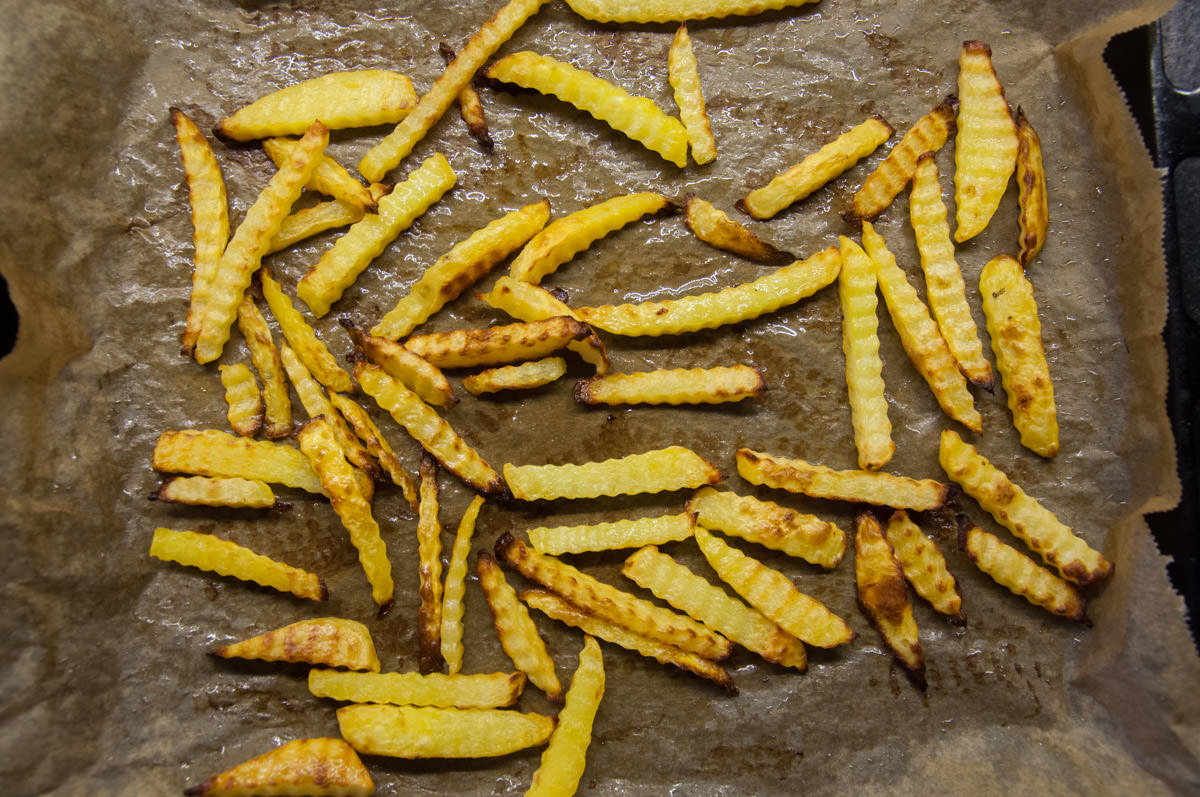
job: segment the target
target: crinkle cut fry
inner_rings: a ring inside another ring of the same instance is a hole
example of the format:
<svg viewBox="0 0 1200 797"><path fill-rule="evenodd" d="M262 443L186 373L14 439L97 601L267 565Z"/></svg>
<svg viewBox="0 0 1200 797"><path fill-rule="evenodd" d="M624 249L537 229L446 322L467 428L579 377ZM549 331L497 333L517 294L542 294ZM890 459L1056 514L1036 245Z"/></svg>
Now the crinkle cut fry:
<svg viewBox="0 0 1200 797"><path fill-rule="evenodd" d="M241 437L218 430L168 430L159 435L152 457L152 467L159 471L217 477L241 477L282 484L316 494L324 494L324 489L306 457L296 448L275 442Z"/></svg>
<svg viewBox="0 0 1200 797"><path fill-rule="evenodd" d="M860 467L869 470L877 469L889 462L895 450L882 375L882 360L879 353L878 322L876 292L877 280L871 259L858 244L843 235L840 240L842 266L837 282L842 316L842 346L845 358L845 377L853 434Z"/></svg>
<svg viewBox="0 0 1200 797"><path fill-rule="evenodd" d="M1041 250L1045 242L1048 230L1049 212L1046 188L1046 179L1040 138L1019 105L1016 112L1016 121L1018 137L1017 174L1019 213L1018 221L1020 234L1018 259L1022 266L1028 266Z"/></svg>
<svg viewBox="0 0 1200 797"><path fill-rule="evenodd" d="M516 592L506 579L500 566L489 552L482 550L477 553L476 571L493 619L493 623L502 647L516 668L520 671L552 701L557 702L562 699L562 686L557 674L553 660L525 605L518 598Z"/></svg>
<svg viewBox="0 0 1200 797"><path fill-rule="evenodd" d="M693 159L699 165L710 163L717 157L717 148L705 107L696 58L686 24L680 24L668 52L668 79L673 88L676 102L687 136Z"/></svg>
<svg viewBox="0 0 1200 797"><path fill-rule="evenodd" d="M596 22L679 22L692 19L720 18L728 16L750 16L773 10L803 5L816 0L567 0L567 5L580 16Z"/></svg>
<svg viewBox="0 0 1200 797"><path fill-rule="evenodd" d="M955 195L956 217L955 242L963 242L982 232L988 225L1005 192L1010 177L1015 169L1019 145L1016 126L992 62L990 47L983 41L965 41L960 52L958 87L959 102L955 148Z"/></svg>
<svg viewBox="0 0 1200 797"><path fill-rule="evenodd" d="M895 657L904 667L910 679L919 689L926 689L924 657L911 604L908 597L906 582L878 521L870 511L862 511L855 518L855 580L860 608L877 628Z"/></svg>
<svg viewBox="0 0 1200 797"><path fill-rule="evenodd" d="M772 502L711 487L702 487L687 502L686 511L696 514L696 524L712 530L735 536L828 569L836 567L843 558L846 547L846 533L836 525L809 514L805 514Z"/></svg>
<svg viewBox="0 0 1200 797"><path fill-rule="evenodd" d="M329 667L343 667L353 670L378 672L381 666L369 630L360 622L338 617L324 617L300 621L222 646L211 651L212 655L224 658L240 658L273 661L300 662Z"/></svg>
<svg viewBox="0 0 1200 797"><path fill-rule="evenodd" d="M368 771L350 745L339 738L304 738L291 741L184 790L186 797L227 797L245 794L303 794L312 796L335 795L342 797L367 797L375 793L375 785Z"/></svg>
<svg viewBox="0 0 1200 797"><path fill-rule="evenodd" d="M465 709L428 706L398 706L382 704L356 704L338 709L337 720L342 734L359 753L413 759L438 758L475 758L501 756L546 743L556 724L555 717L506 709Z"/></svg>
<svg viewBox="0 0 1200 797"><path fill-rule="evenodd" d="M576 793L585 768L587 751L590 745L593 723L605 690L605 674L602 654L596 639L589 635L585 637L584 646L562 709L558 715L558 724L541 758L539 768L535 771L527 797L549 797Z"/></svg>
<svg viewBox="0 0 1200 797"><path fill-rule="evenodd" d="M315 331L284 292L281 285L275 280L269 268L262 268L260 274L263 296L278 324L285 340L305 367L315 379L331 391L346 393L352 389L352 381L349 373L341 366L323 341L318 338Z"/></svg>
<svg viewBox="0 0 1200 797"><path fill-rule="evenodd" d="M722 475L712 464L689 449L679 446L670 447L594 462L579 464L518 466L507 462L503 467L504 478L515 498L526 501L564 499L593 498L601 496L630 495L693 488L718 482Z"/></svg>
<svg viewBox="0 0 1200 797"><path fill-rule="evenodd" d="M250 582L308 599L322 601L328 599L328 590L319 575L281 563L247 548L211 535L190 531L179 531L161 527L155 530L149 554L156 558Z"/></svg>
<svg viewBox="0 0 1200 797"><path fill-rule="evenodd" d="M585 404L713 404L734 402L761 395L767 387L760 371L752 366L740 364L732 366L715 366L711 368L669 369L620 374L611 373L578 381L574 389L574 395L577 402Z"/></svg>

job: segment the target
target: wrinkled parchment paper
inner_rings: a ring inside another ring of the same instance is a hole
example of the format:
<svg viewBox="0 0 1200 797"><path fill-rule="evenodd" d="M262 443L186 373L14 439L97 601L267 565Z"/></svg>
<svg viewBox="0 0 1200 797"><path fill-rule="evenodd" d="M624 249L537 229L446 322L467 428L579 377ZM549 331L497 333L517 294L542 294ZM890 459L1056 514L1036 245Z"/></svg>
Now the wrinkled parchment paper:
<svg viewBox="0 0 1200 797"><path fill-rule="evenodd" d="M1023 106L1045 146L1051 214L1049 241L1031 268L1061 421L1062 453L1046 462L1019 447L1000 391L976 394L984 419L981 451L1117 564L1111 580L1090 595L1091 628L1057 620L975 572L946 529L926 523L961 582L968 625L959 628L917 604L929 689L913 689L855 605L852 552L830 573L758 548L750 550L849 621L859 638L835 651L813 651L807 673L783 670L741 650L729 661L740 695L606 644L608 682L580 790L584 794L989 793L1182 793L1200 786L1200 666L1142 513L1172 506L1179 495L1163 401L1165 296L1157 181L1099 53L1110 36L1161 14L1165 3L915 2L823 1L810 7L690 25L720 156L713 165L680 169L550 97L483 92L496 150L478 148L452 109L390 180L436 150L450 157L459 185L385 251L316 328L339 357L351 351L337 314L373 324L440 253L500 213L549 196L556 217L629 191L694 192L723 208L874 112L902 131L955 88L957 48L965 38L989 42L1010 103ZM289 514L175 508L146 500L160 482L149 462L155 438L169 428L227 428L218 374L177 354L190 287L193 230L167 107L180 106L204 128L266 91L335 69L382 67L406 72L423 92L441 70L438 42L460 48L498 2L4 2L2 111L6 190L0 193L0 264L22 316L17 350L2 362L1 460L0 794L171 794L294 737L337 734L334 703L309 696L303 667L213 659L211 647L300 619L337 613L369 624L386 669L416 669L415 520L394 490L380 488L375 507L397 578L396 605L378 620L354 552L328 503L282 490ZM713 408L579 408L570 396L579 361L566 381L531 395L465 400L444 416L491 463L581 462L683 443L720 466L727 487L816 513L850 531L853 508L750 487L736 476L733 453L740 445L839 467L854 467L834 289L738 327L667 339L607 340L616 370L751 363L763 370L770 389L761 399ZM661 298L736 284L767 269L701 245L675 216L637 222L594 245L548 279L578 304ZM503 49L548 52L674 109L664 62L674 25L596 25L551 1ZM150 535L158 525L211 532L324 575L332 596L321 606L149 558ZM905 357L885 312L881 314L882 357L897 447L889 472L939 479L935 442L946 421ZM522 792L530 781L539 749L495 760L414 762L367 758L381 794ZM804 257L853 232L837 215L888 147L773 220L752 225L763 238ZM501 532L680 510L686 495L484 508L474 547L487 549ZM271 173L261 150L216 143L236 224ZM977 275L990 256L1016 250L1013 189L989 230L958 250L979 323ZM468 585L465 672L508 669L475 581ZM903 195L876 225L916 283L921 284ZM287 290L335 239L331 232L268 260ZM468 295L428 322L427 330L499 323L503 317ZM579 633L537 617L565 681L577 662ZM386 129L335 133L330 153L351 167ZM443 473L446 549L470 493ZM623 585L617 551L572 560L601 578ZM417 446L378 411L375 416L414 473ZM707 574L692 545L666 549ZM938 155L947 193L953 166L950 145ZM555 710L532 688L520 708ZM1005 535L970 501L963 503L976 522ZM223 361L247 357L236 331Z"/></svg>

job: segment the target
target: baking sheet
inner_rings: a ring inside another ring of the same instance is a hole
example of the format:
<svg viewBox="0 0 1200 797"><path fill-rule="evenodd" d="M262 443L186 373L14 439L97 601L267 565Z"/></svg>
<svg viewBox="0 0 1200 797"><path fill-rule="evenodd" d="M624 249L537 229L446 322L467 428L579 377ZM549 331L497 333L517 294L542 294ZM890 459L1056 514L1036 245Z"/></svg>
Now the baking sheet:
<svg viewBox="0 0 1200 797"><path fill-rule="evenodd" d="M447 247L505 211L548 196L556 217L625 191L694 192L732 213L733 201L873 112L902 131L954 88L958 47L965 38L989 41L1010 103L1024 107L1046 148L1052 230L1032 271L1059 409L1062 452L1048 463L1019 448L1000 391L976 396L985 421L980 450L1117 563L1112 579L1092 597L1090 629L1051 618L977 574L944 529L929 525L962 585L968 625L956 628L918 604L929 689L911 687L854 604L852 554L832 573L753 549L850 622L860 637L837 651L813 651L808 673L787 671L740 651L729 663L741 693L733 698L707 683L605 645L608 684L581 789L593 793L754 794L922 789L1183 792L1200 781L1196 656L1142 514L1176 502L1161 337L1165 300L1156 178L1099 55L1110 34L1154 18L1163 5L1073 4L1047 19L1041 4L824 2L794 10L690 24L720 155L713 165L680 170L552 98L484 92L496 151L479 150L452 109L392 178L436 150L449 156L460 182L371 266L317 329L337 355L351 349L335 318L341 311L373 323ZM302 618L336 613L369 623L386 669L415 669L415 521L395 493L381 489L376 505L397 577L396 607L377 620L355 555L329 506L294 494L288 515L187 510L147 502L159 479L148 464L155 437L168 428L225 428L217 374L177 355L190 282L191 224L167 107L180 106L204 128L268 90L334 69L384 67L406 72L423 92L441 70L437 42L459 47L494 9L471 3L5 3L3 125L10 190L0 197L0 265L22 317L20 340L0 369L8 411L0 421L4 606L0 732L0 790L7 794L171 793L294 737L337 733L333 704L307 695L303 668L211 659L211 647ZM737 327L661 340L608 340L616 370L753 362L771 387L758 401L716 408L581 409L571 401L570 380L532 396L464 401L445 416L490 463L582 462L680 443L722 467L727 487L816 513L850 530L853 508L750 488L736 476L732 453L740 445L846 468L855 465L843 377L836 295L830 288L792 308ZM738 283L766 271L695 242L678 217L631 224L573 260L551 278L577 304L660 298ZM550 2L502 50L531 49L561 57L674 109L664 63L674 25L594 25ZM319 606L149 559L149 537L157 525L209 531L325 575L332 599ZM898 451L888 471L940 479L935 440L945 421L881 313L882 352ZM382 794L521 792L538 764L537 750L492 761L414 762L367 759ZM883 151L774 220L753 224L763 237L804 257L853 232L837 215ZM484 509L475 547L487 548L503 531L678 510L687 496L676 495ZM271 173L261 151L216 143L236 223ZM508 668L476 584L468 586L466 672ZM1012 191L987 234L958 251L970 287L988 258L1016 247ZM918 274L904 198L876 224L910 274ZM334 240L330 233L268 261L288 289ZM468 296L430 320L428 330L495 323L505 319ZM538 618L565 679L581 647L578 634ZM330 153L351 166L386 129L335 134ZM442 516L446 545L470 494L446 478ZM619 584L620 553L574 560L600 577ZM417 449L381 414L377 416L413 472ZM704 572L692 547L667 549ZM553 710L531 690L522 708ZM948 190L953 152L938 156ZM236 334L225 361L245 358ZM975 521L996 529L968 502Z"/></svg>

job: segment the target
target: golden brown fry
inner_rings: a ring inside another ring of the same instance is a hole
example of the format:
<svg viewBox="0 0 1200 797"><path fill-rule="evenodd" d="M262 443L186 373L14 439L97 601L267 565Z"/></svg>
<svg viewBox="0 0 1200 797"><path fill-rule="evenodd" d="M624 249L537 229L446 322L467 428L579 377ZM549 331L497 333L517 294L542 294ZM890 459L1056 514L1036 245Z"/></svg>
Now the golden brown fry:
<svg viewBox="0 0 1200 797"><path fill-rule="evenodd" d="M802 559L826 569L836 567L843 557L846 547L845 532L837 526L811 515L800 513L775 503L716 489L712 487L701 487L687 503L686 510L696 514L696 523L705 528L735 536Z"/></svg>
<svg viewBox="0 0 1200 797"><path fill-rule="evenodd" d="M515 466L507 462L503 467L504 478L515 498L528 501L561 499L592 498L600 496L631 495L693 488L718 482L722 475L712 464L689 449L679 446L665 448L603 461L580 464Z"/></svg>
<svg viewBox="0 0 1200 797"><path fill-rule="evenodd" d="M916 369L929 386L940 406L947 415L978 434L982 429L982 417L976 408L965 378L930 313L881 237L869 222L862 223L863 243L874 266L879 287L904 349Z"/></svg>
<svg viewBox="0 0 1200 797"><path fill-rule="evenodd" d="M1020 243L1018 259L1022 266L1027 266L1041 250L1045 242L1048 230L1048 205L1046 193L1046 180L1040 138L1019 106L1016 113L1018 144L1016 168L1018 190Z"/></svg>
<svg viewBox="0 0 1200 797"><path fill-rule="evenodd" d="M155 530L149 552L152 557L255 583L304 598L319 601L327 600L328 593L323 580L316 574L278 562L264 555L256 553L247 548L211 535L188 531L178 531L160 527Z"/></svg>
<svg viewBox="0 0 1200 797"><path fill-rule="evenodd" d="M767 388L761 372L753 366L736 365L708 368L670 369L623 374L611 373L578 381L574 389L575 401L584 404L665 404L669 405L730 403L761 395Z"/></svg>
<svg viewBox="0 0 1200 797"><path fill-rule="evenodd" d="M322 418L327 422L337 444L350 464L360 469L373 479L379 475L380 467L337 410L322 388L311 375L290 347L284 344L281 351L281 359L289 379L310 419Z"/></svg>
<svg viewBox="0 0 1200 797"><path fill-rule="evenodd" d="M894 129L882 117L872 116L807 157L800 163L773 178L767 185L752 191L737 203L737 207L758 220L770 218L790 205L808 196L853 166L861 159L870 154L892 135Z"/></svg>
<svg viewBox="0 0 1200 797"><path fill-rule="evenodd" d="M856 586L860 608L880 632L889 648L904 667L910 679L922 690L926 688L924 658L904 576L878 521L870 512L863 511L856 516L855 561Z"/></svg>
<svg viewBox="0 0 1200 797"><path fill-rule="evenodd" d="M316 317L322 317L376 257L402 232L456 184L457 177L444 155L436 152L410 173L406 180L396 185L391 192L378 201L377 213L370 213L350 228L297 283L297 295L310 309Z"/></svg>
<svg viewBox="0 0 1200 797"><path fill-rule="evenodd" d="M355 366L355 378L364 391L369 395L427 451L435 456L444 467L482 494L501 502L512 497L503 479L482 457L461 438L450 425L416 394L375 365L361 362Z"/></svg>
<svg viewBox="0 0 1200 797"><path fill-rule="evenodd" d="M436 261L412 286L408 294L395 305L371 331L372 335L397 341L407 336L418 326L490 271L544 227L549 219L550 203L544 199L501 216L458 243Z"/></svg>
<svg viewBox="0 0 1200 797"><path fill-rule="evenodd" d="M1112 565L1102 554L1092 548L1051 512L1030 496L952 430L943 430L939 458L945 472L1000 523L1023 541L1049 565L1056 568L1064 578L1081 585L1103 580L1111 571Z"/></svg>
<svg viewBox="0 0 1200 797"><path fill-rule="evenodd" d="M261 274L263 295L287 342L300 360L317 381L332 391L342 393L348 392L353 388L350 376L316 335L315 331L283 291L279 283L274 280L270 270L263 268Z"/></svg>
<svg viewBox="0 0 1200 797"><path fill-rule="evenodd" d="M694 19L719 18L729 16L747 16L788 7L803 5L815 0L567 0L567 5L580 16L596 22L673 22Z"/></svg>
<svg viewBox="0 0 1200 797"><path fill-rule="evenodd" d="M879 346L876 290L877 280L871 259L857 243L842 235L840 248L842 264L838 285L842 316L842 342L846 365L845 375L855 443L860 467L873 470L881 467L890 460L896 448L891 435L892 426L888 416Z"/></svg>
<svg viewBox="0 0 1200 797"><path fill-rule="evenodd" d="M803 644L757 610L747 606L653 546L648 546L628 557L621 571L624 575L692 618L769 661L804 671L807 665L807 657Z"/></svg>
<svg viewBox="0 0 1200 797"><path fill-rule="evenodd" d="M957 222L954 238L959 242L967 241L986 228L1001 200L1016 164L1018 145L1017 129L992 62L990 47L983 41L965 41L959 58L957 134L955 144L955 199Z"/></svg>
<svg viewBox="0 0 1200 797"><path fill-rule="evenodd" d="M684 199L685 223L699 239L711 245L743 256L756 261L773 265L784 265L794 261L796 257L764 242L747 228L708 202L691 193Z"/></svg>
<svg viewBox="0 0 1200 797"><path fill-rule="evenodd" d="M1053 387L1041 334L1041 326L1032 286L1018 262L1010 256L1000 254L983 267L980 278L982 305L997 366L1013 422L1025 447L1044 457L1055 457L1059 448L1057 413Z"/></svg>
<svg viewBox="0 0 1200 797"><path fill-rule="evenodd" d="M576 309L577 316L597 328L617 335L675 335L739 323L774 311L809 297L835 280L842 264L837 247L830 247L807 259L784 266L755 280L718 291L664 300Z"/></svg>
<svg viewBox="0 0 1200 797"><path fill-rule="evenodd" d="M185 330L181 341L183 354L191 354L199 335L212 282L229 237L228 203L226 189L217 160L208 141L193 121L177 108L171 108L170 113L188 186L195 245L192 292Z"/></svg>
<svg viewBox="0 0 1200 797"><path fill-rule="evenodd" d="M581 320L574 311L544 288L533 284L516 280L507 275L502 275L495 282L491 291L486 294L476 293L476 297L493 307L502 310L520 321L536 321L558 316L566 316ZM593 329L587 338L570 342L566 347L595 367L597 375L607 373L610 366L606 348Z"/></svg>
<svg viewBox="0 0 1200 797"><path fill-rule="evenodd" d="M565 375L567 368L565 360L560 357L551 357L528 362L517 365L497 367L464 377L462 381L463 386L467 391L476 396L510 390L530 390L550 384Z"/></svg>
<svg viewBox="0 0 1200 797"><path fill-rule="evenodd" d="M926 295L943 337L963 372L971 382L989 391L993 388L994 378L991 363L984 357L982 345L966 294L964 280L956 259L940 185L939 172L934 156L928 153L918 158L910 196L910 220L917 244L926 281Z"/></svg>
<svg viewBox="0 0 1200 797"><path fill-rule="evenodd" d="M376 212L377 204L369 188L348 173L347 169L328 155L323 155L309 183L306 188L358 206L368 212ZM282 166L296 144L295 140L284 138L273 138L262 141L262 145L265 152L278 167Z"/></svg>
<svg viewBox="0 0 1200 797"><path fill-rule="evenodd" d="M1038 565L1031 559L975 525L962 514L957 519L959 534L959 546L981 570L1002 586L1050 612L1076 621L1087 622L1085 601L1074 586Z"/></svg>
<svg viewBox="0 0 1200 797"><path fill-rule="evenodd" d="M310 207L293 212L284 219L279 230L272 239L268 250L268 254L280 251L308 238L328 230L347 226L359 221L364 217L366 211L359 205L342 200L337 199L322 202Z"/></svg>
<svg viewBox="0 0 1200 797"><path fill-rule="evenodd" d="M417 532L419 585L418 591L420 602L418 610L418 667L421 673L431 673L442 668L443 662L441 636L443 597L441 553L443 549L441 537L442 527L439 517L440 507L440 488L437 478L437 459L423 451L419 471L420 479Z"/></svg>
<svg viewBox="0 0 1200 797"><path fill-rule="evenodd" d="M687 163L688 140L685 128L679 120L665 113L649 98L631 94L623 88L595 75L548 56L526 51L521 51L504 56L491 64L484 74L489 78L556 97L599 120L682 169Z"/></svg>
<svg viewBox="0 0 1200 797"><path fill-rule="evenodd" d="M668 52L668 76L687 136L693 159L699 165L711 163L717 156L717 149L705 107L698 71L698 66L686 24L680 24Z"/></svg>
<svg viewBox="0 0 1200 797"><path fill-rule="evenodd" d="M885 535L903 572L905 578L919 596L925 600L938 612L955 618L959 622L963 621L961 592L957 582L947 568L945 558L934 542L925 535L905 510L896 510L889 519L885 531Z"/></svg>
<svg viewBox="0 0 1200 797"><path fill-rule="evenodd" d="M164 431L157 440L153 454L152 467L162 472L191 474L214 477L239 477L283 484L317 494L324 494L322 486L306 457L296 448L264 440L254 440L233 435L217 430Z"/></svg>
<svg viewBox="0 0 1200 797"><path fill-rule="evenodd" d="M821 498L924 511L941 508L952 495L951 486L931 479L916 480L876 471L856 470L834 470L824 466L811 464L799 459L784 458L743 448L737 451L737 465L739 474L749 482Z"/></svg>
<svg viewBox="0 0 1200 797"><path fill-rule="evenodd" d="M692 536L695 525L694 515L690 511L681 514L663 515L578 526L540 527L528 530L528 537L533 548L540 553L556 556L566 553L578 553L625 548L638 548L648 545L660 545L675 541L682 541Z"/></svg>
<svg viewBox="0 0 1200 797"><path fill-rule="evenodd" d="M661 213L674 207L666 197L652 192L640 192L614 197L554 220L531 238L511 264L508 274L515 280L537 284L597 240L645 216Z"/></svg>
<svg viewBox="0 0 1200 797"><path fill-rule="evenodd" d="M445 674L436 671L427 674L391 672L347 672L324 669L311 669L308 678L309 691L315 696L356 703L378 703L463 708L498 708L513 705L522 693L526 680L525 673Z"/></svg>
<svg viewBox="0 0 1200 797"><path fill-rule="evenodd" d="M483 497L476 495L465 511L459 523L446 572L442 604L440 638L442 656L450 673L454 674L461 670L463 654L463 616L465 608L464 599L468 566L467 561L478 515L484 501Z"/></svg>
<svg viewBox="0 0 1200 797"><path fill-rule="evenodd" d="M213 649L211 654L223 658L236 658L291 662L378 672L380 664L369 630L362 623L344 618L325 617L301 621Z"/></svg>
<svg viewBox="0 0 1200 797"><path fill-rule="evenodd" d="M185 790L186 797L235 797L252 794L268 797L304 794L313 797L370 797L376 790L368 771L350 745L340 738L304 738L291 741Z"/></svg>
<svg viewBox="0 0 1200 797"><path fill-rule="evenodd" d="M473 85L469 82L462 87L457 97L461 114L471 136L480 144L488 150L493 149L494 143L490 135L481 100ZM439 52L448 68L456 57L453 49L446 42L440 42L439 47Z"/></svg>
<svg viewBox="0 0 1200 797"><path fill-rule="evenodd" d="M411 336L404 342L404 347L439 368L463 368L499 365L546 357L564 348L569 342L585 339L591 332L587 325L570 317L556 317L540 321L520 322L481 329L458 329L446 332Z"/></svg>
<svg viewBox="0 0 1200 797"><path fill-rule="evenodd" d="M329 423L319 417L304 426L297 435L302 452L309 458L314 470L319 476L332 505L350 536L350 540L359 553L359 559L371 587L372 597L382 614L390 607L394 592L394 583L391 573L391 566L378 524L373 518L369 501L363 494L353 474L353 467L346 459Z"/></svg>
<svg viewBox="0 0 1200 797"><path fill-rule="evenodd" d="M249 209L230 240L213 275L204 305L200 333L197 338L194 353L196 360L201 363L211 362L220 356L229 337L231 327L246 290L288 212L310 178L328 142L329 129L317 121L306 132L283 167L277 171Z"/></svg>
<svg viewBox="0 0 1200 797"><path fill-rule="evenodd" d="M559 702L562 698L562 686L556 672L554 662L525 605L520 602L514 589L508 583L495 559L486 551L479 551L476 561L477 574L493 618L493 623L502 646L515 667L520 671L552 701Z"/></svg>
<svg viewBox="0 0 1200 797"><path fill-rule="evenodd" d="M264 412L263 434L269 438L288 437L292 432L292 407L280 353L266 320L253 297L247 293L238 312L237 324L245 340L253 363L261 383Z"/></svg>
<svg viewBox="0 0 1200 797"><path fill-rule="evenodd" d="M887 208L913 177L919 158L925 154L939 151L954 128L957 98L949 97L914 124L872 174L868 176L854 196L850 207L843 216L850 222L872 221Z"/></svg>
<svg viewBox="0 0 1200 797"><path fill-rule="evenodd" d="M786 575L743 553L698 525L694 537L716 574L750 605L794 637L805 643L819 647L829 648L846 643L855 638L855 634L844 621L819 601L799 591Z"/></svg>
<svg viewBox="0 0 1200 797"><path fill-rule="evenodd" d="M724 660L732 650L732 643L720 634L689 618L644 600L601 581L553 557L541 555L506 531L495 543L495 555L526 578L544 586L581 609L606 621L622 626L635 633L715 661Z"/></svg>
<svg viewBox="0 0 1200 797"><path fill-rule="evenodd" d="M585 768L587 751L590 744L594 719L605 690L605 676L602 653L596 639L587 635L563 708L558 714L558 724L541 758L539 767L534 773L527 797L551 797L575 794Z"/></svg>
<svg viewBox="0 0 1200 797"><path fill-rule="evenodd" d="M349 424L370 455L375 459L394 484L399 487L412 510L416 513L418 500L416 485L389 444L363 407L345 395L333 393L328 397L339 413Z"/></svg>
<svg viewBox="0 0 1200 797"><path fill-rule="evenodd" d="M417 101L410 78L402 74L384 70L370 69L333 72L283 88L262 97L239 110L216 126L215 132L219 137L240 141L301 134L318 118L330 129L364 127L397 122L409 114Z"/></svg>
<svg viewBox="0 0 1200 797"><path fill-rule="evenodd" d="M152 497L157 500L188 505L242 508L271 509L282 509L288 506L278 501L269 485L259 480L236 478L194 477L173 477L166 480Z"/></svg>
<svg viewBox="0 0 1200 797"><path fill-rule="evenodd" d="M263 403L258 384L250 368L244 363L239 363L218 366L228 408L226 416L234 432L243 437L254 437L261 431L263 424Z"/></svg>
<svg viewBox="0 0 1200 797"><path fill-rule="evenodd" d="M466 709L425 706L402 706L361 704L342 707L336 712L341 734L359 753L413 759L436 758L476 758L500 756L547 743L556 723L555 717L506 709Z"/></svg>
<svg viewBox="0 0 1200 797"><path fill-rule="evenodd" d="M379 366L388 374L401 382L427 403L446 408L454 406L459 401L449 381L441 370L400 344L385 338L362 332L349 318L342 316L338 321L347 330L357 349L371 361Z"/></svg>

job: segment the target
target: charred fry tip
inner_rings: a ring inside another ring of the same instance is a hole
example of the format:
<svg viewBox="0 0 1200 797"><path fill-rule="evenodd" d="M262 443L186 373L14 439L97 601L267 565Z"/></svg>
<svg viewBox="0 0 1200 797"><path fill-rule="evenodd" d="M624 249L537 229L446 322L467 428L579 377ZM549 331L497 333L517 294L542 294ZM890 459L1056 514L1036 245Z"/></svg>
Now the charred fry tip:
<svg viewBox="0 0 1200 797"><path fill-rule="evenodd" d="M318 576L318 601L326 601L329 597L329 591L323 577Z"/></svg>
<svg viewBox="0 0 1200 797"><path fill-rule="evenodd" d="M389 599L380 604L379 605L376 614L376 619L381 619L387 616L391 610L394 604L394 598L389 598Z"/></svg>
<svg viewBox="0 0 1200 797"><path fill-rule="evenodd" d="M967 538L969 531L976 525L964 514L960 513L955 515L955 521L957 529L957 546L960 551L967 552Z"/></svg>

